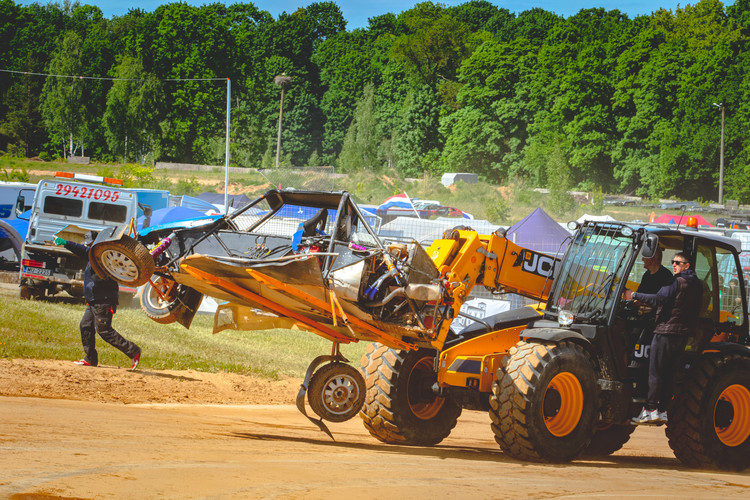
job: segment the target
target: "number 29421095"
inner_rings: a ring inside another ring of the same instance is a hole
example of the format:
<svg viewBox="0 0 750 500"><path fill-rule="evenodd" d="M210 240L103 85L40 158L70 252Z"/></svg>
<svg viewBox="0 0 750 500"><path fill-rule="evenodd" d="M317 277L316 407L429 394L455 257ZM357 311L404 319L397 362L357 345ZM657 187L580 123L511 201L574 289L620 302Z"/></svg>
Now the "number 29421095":
<svg viewBox="0 0 750 500"><path fill-rule="evenodd" d="M56 195L68 196L85 199L90 199L113 202L117 201L120 195L119 191L107 189L87 187L88 186L80 186L65 184L56 184Z"/></svg>

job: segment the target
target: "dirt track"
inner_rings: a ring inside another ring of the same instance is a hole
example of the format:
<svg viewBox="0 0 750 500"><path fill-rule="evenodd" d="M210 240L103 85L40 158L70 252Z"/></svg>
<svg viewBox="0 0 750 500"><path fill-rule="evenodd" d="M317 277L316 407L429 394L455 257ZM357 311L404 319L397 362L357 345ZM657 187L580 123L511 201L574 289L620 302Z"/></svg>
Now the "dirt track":
<svg viewBox="0 0 750 500"><path fill-rule="evenodd" d="M232 375L146 371L132 373L118 367L82 368L63 361L0 360L0 497L15 499L81 498L322 498L329 499L374 498L529 498L592 497L749 498L750 474L687 470L673 458L661 428L638 429L624 449L606 460L581 460L566 465L544 465L519 462L506 457L494 442L486 413L465 411L452 435L436 448L383 445L367 434L359 419L331 426L335 442L313 427L291 404L222 405L210 404L211 398L237 402L293 401L297 380L272 383ZM170 400L192 401L200 404L174 404Z"/></svg>

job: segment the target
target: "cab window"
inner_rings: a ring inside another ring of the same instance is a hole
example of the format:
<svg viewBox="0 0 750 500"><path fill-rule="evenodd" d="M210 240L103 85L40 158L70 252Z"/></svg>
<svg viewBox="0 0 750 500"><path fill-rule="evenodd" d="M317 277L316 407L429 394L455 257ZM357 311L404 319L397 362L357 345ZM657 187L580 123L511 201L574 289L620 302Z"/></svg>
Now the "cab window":
<svg viewBox="0 0 750 500"><path fill-rule="evenodd" d="M736 261L732 253L722 249L717 249L718 273L717 286L718 286L720 310L720 320L725 321L730 320L738 324L743 324L742 305L742 297L740 285L740 275L743 271L738 268Z"/></svg>
<svg viewBox="0 0 750 500"><path fill-rule="evenodd" d="M127 207L123 205L119 205L97 202L91 202L89 206L88 218L94 220L100 220L121 223L127 222Z"/></svg>
<svg viewBox="0 0 750 500"><path fill-rule="evenodd" d="M75 217L79 217L82 215L83 205L83 201L71 198L67 198L54 196L47 196L44 201L43 210L45 214L65 216Z"/></svg>

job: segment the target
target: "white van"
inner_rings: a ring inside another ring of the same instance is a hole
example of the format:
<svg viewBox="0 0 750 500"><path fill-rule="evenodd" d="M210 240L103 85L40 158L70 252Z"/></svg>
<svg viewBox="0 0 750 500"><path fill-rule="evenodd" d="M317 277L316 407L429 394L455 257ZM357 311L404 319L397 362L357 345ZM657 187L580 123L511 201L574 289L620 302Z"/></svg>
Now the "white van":
<svg viewBox="0 0 750 500"><path fill-rule="evenodd" d="M53 241L56 236L79 243L83 243L85 233L92 230L99 232L108 228L118 231L134 225L137 214L137 198L134 193L121 188L122 181L95 176L57 172L55 180L44 180L39 182L33 202L28 233L23 246L20 273L20 296L25 299L40 298L64 291L75 297L83 296L83 275L87 262L74 255L63 247L54 245ZM135 293L134 289L125 292Z"/></svg>

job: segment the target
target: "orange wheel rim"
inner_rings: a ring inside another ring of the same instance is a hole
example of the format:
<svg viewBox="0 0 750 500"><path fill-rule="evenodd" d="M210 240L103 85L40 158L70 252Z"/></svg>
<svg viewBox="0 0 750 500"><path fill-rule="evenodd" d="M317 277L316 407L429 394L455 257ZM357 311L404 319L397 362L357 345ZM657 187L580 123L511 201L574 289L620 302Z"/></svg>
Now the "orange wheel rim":
<svg viewBox="0 0 750 500"><path fill-rule="evenodd" d="M719 439L725 446L734 447L743 444L750 436L750 390L743 385L735 384L727 387L720 395L714 409L714 428Z"/></svg>
<svg viewBox="0 0 750 500"><path fill-rule="evenodd" d="M544 422L549 432L556 437L562 437L571 433L577 426L582 414L584 401L582 386L576 376L569 372L563 372L556 375L550 382L545 393L545 401Z"/></svg>
<svg viewBox="0 0 750 500"><path fill-rule="evenodd" d="M409 405L413 414L418 418L424 420L428 420L437 416L445 401L444 398L435 396L432 400L428 401L421 400L413 401L409 395ZM411 375L418 374L420 372L432 372L433 362L431 358L423 358L415 365Z"/></svg>

